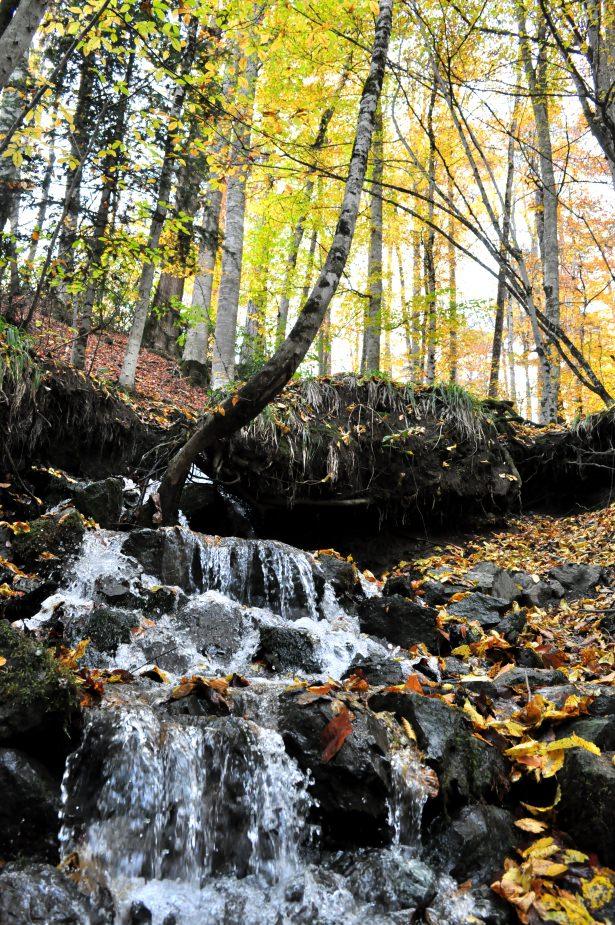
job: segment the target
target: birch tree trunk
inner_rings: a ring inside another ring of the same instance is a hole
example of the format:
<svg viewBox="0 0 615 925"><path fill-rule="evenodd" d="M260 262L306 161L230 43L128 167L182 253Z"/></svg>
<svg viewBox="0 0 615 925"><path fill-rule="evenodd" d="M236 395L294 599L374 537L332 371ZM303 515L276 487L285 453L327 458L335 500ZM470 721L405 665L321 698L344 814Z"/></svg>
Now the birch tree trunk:
<svg viewBox="0 0 615 925"><path fill-rule="evenodd" d="M364 374L380 370L383 297L383 226L382 188L383 162L382 115L380 107L376 114L372 148L373 167L371 179L370 216L370 232L368 266L368 284L369 296L365 315L362 360L362 370Z"/></svg>
<svg viewBox="0 0 615 925"><path fill-rule="evenodd" d="M123 365L119 377L119 384L125 389L134 390L137 364L148 313L155 268L154 255L159 245L164 224L167 214L175 164L175 155L171 132L168 128L163 159L158 184L157 199L151 219L147 243L147 251L150 256L144 263L139 281L137 298L133 320L127 343ZM183 101L183 90L176 95L176 100L169 117L171 125L179 118Z"/></svg>
<svg viewBox="0 0 615 925"><path fill-rule="evenodd" d="M11 18L0 36L0 91L8 85L14 71L26 56L35 33L41 22L46 10L49 5L49 0L20 0Z"/></svg>
<svg viewBox="0 0 615 925"><path fill-rule="evenodd" d="M234 379L237 324L243 258L246 191L251 135L250 125L252 118L259 64L258 56L253 54L248 58L244 76L245 82L241 95L243 119L236 122L233 132L231 160L229 168L230 173L226 189L226 210L221 275L218 293L212 364L212 388L220 388Z"/></svg>
<svg viewBox="0 0 615 925"><path fill-rule="evenodd" d="M534 65L529 44L524 8L519 2L517 8L522 60L530 93L536 131L542 204L539 242L540 246L546 319L552 324L559 326L560 318L558 215L559 196L555 178L547 96L546 28L543 20L539 25L537 61ZM541 407L541 421L545 423L556 421L557 415L560 374L559 360L551 343L547 341L544 346L548 368L545 380L542 384Z"/></svg>
<svg viewBox="0 0 615 925"><path fill-rule="evenodd" d="M220 219L223 195L219 177L213 175L206 185L203 197L203 207L201 225L201 234L191 306L197 322L187 332L182 359L182 369L196 385L209 385L208 357L209 335L212 326L211 311L214 273L218 256L220 240ZM236 67L227 71L223 81L221 95L223 100L228 100L236 85L238 76ZM211 148L212 159L218 158L229 141L222 130Z"/></svg>
<svg viewBox="0 0 615 925"><path fill-rule="evenodd" d="M505 305L507 293L507 282L505 270L500 266L498 276L496 299L496 310L488 390L488 397L497 398L501 356ZM501 227L502 231L500 249L504 258L509 245L512 216L514 177L514 152L518 121L517 117L518 105L516 100L514 107L508 143L507 158L507 168Z"/></svg>
<svg viewBox="0 0 615 925"><path fill-rule="evenodd" d="M387 59L392 20L392 0L380 0L369 73L364 84L357 121L357 127L339 216L333 240L320 274L292 330L268 362L243 385L200 421L191 437L170 462L162 480L159 493L160 519L167 523L176 521L181 491L190 468L198 455L217 446L255 418L284 387L298 368L314 340L337 288L347 261L354 234L374 126L376 112L379 102Z"/></svg>
<svg viewBox="0 0 615 925"><path fill-rule="evenodd" d="M458 370L458 320L457 297L457 282L456 249L454 245L455 235L455 220L451 213L449 219L449 239L447 249L447 254L449 285L449 379L451 383L456 383ZM452 200L453 196L452 182L449 187L449 193Z"/></svg>
<svg viewBox="0 0 615 925"><path fill-rule="evenodd" d="M434 207L436 178L436 164L435 157L436 149L433 120L436 97L436 86L435 81L430 94L427 119L427 129L429 140L428 171L428 222L424 239L424 278L426 309L426 357L425 378L426 384L430 386L435 383L436 373L436 280L435 257Z"/></svg>
<svg viewBox="0 0 615 925"><path fill-rule="evenodd" d="M412 358L411 377L414 384L419 385L423 383L424 363L424 356L421 346L421 326L422 274L421 234L419 229L415 228L412 233L412 317L411 321L412 327Z"/></svg>
<svg viewBox="0 0 615 925"><path fill-rule="evenodd" d="M195 325L187 333L182 360L182 367L194 384L204 385L210 380L207 371L208 340L211 321L210 316L213 288L213 281L219 242L219 226L222 198L222 190L214 183L209 186L208 193L205 198L202 221L202 235L197 264L197 268L192 297L192 309L199 319Z"/></svg>
<svg viewBox="0 0 615 925"><path fill-rule="evenodd" d="M0 138L4 135L14 120L18 118L23 106L23 96L25 88L26 72L25 62L23 62L14 69L10 86L6 87L0 98ZM0 233L1 235L13 211L15 197L19 195L19 179L20 171L13 161L12 157L1 157L0 162Z"/></svg>
<svg viewBox="0 0 615 925"><path fill-rule="evenodd" d="M296 270L297 261L304 235L306 216L304 212L297 223L291 242L289 250L276 326L276 348L283 341L286 335L292 281ZM312 147L314 153L318 152L325 144L329 125L336 109L332 105L323 112L316 137ZM314 191L315 181L313 172L308 176L303 193L304 209L309 208ZM342 91L348 79L348 67L345 67L336 93L337 97Z"/></svg>

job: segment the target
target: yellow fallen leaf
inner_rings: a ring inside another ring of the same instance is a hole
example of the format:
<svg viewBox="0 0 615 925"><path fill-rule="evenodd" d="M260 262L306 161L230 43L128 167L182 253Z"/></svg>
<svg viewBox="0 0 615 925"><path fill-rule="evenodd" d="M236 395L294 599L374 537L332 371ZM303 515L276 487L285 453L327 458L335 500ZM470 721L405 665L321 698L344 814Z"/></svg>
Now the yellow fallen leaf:
<svg viewBox="0 0 615 925"><path fill-rule="evenodd" d="M598 873L593 877L591 881L583 881L582 886L582 891L583 897L590 909L595 910L599 909L611 902L615 894L615 887L611 879L604 874Z"/></svg>
<svg viewBox="0 0 615 925"><path fill-rule="evenodd" d="M514 825L524 831L536 834L544 831L549 827L546 823L531 817L528 817L517 820Z"/></svg>
<svg viewBox="0 0 615 925"><path fill-rule="evenodd" d="M402 717L401 722L403 728L406 735L411 741L416 742L417 740L416 735L412 726L406 718Z"/></svg>

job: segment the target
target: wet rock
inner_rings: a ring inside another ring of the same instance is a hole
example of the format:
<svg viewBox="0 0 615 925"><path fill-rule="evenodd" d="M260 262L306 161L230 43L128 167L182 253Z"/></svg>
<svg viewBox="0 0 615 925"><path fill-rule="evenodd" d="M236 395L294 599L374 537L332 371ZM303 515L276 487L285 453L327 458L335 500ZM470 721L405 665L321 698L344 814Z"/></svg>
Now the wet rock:
<svg viewBox="0 0 615 925"><path fill-rule="evenodd" d="M561 800L558 806L558 825L571 835L578 847L588 853L596 853L603 864L612 867L615 863L615 827L613 823L613 807L615 803L615 767L612 762L613 754L607 753L597 756L581 748L567 751L563 769L558 776L561 792Z"/></svg>
<svg viewBox="0 0 615 925"><path fill-rule="evenodd" d="M60 788L43 765L20 751L10 748L0 748L0 792L2 796L0 803L0 858L9 859L24 855L45 860L54 860L57 853L56 840L60 802Z"/></svg>
<svg viewBox="0 0 615 925"><path fill-rule="evenodd" d="M179 528L161 528L159 529L138 529L131 532L121 548L124 555L134 558L142 567L146 574L156 577L165 585L174 585L189 593L201 588L202 570L198 545L190 534L184 535Z"/></svg>
<svg viewBox="0 0 615 925"><path fill-rule="evenodd" d="M120 520L123 504L124 481L122 478L110 477L103 480L89 483L79 488L73 492L73 500L76 507L85 516L94 519L101 527L114 528Z"/></svg>
<svg viewBox="0 0 615 925"><path fill-rule="evenodd" d="M137 608L141 603L141 598L134 592L128 579L111 576L102 576L95 580L95 589L97 594L107 602L115 606L122 607L130 606Z"/></svg>
<svg viewBox="0 0 615 925"><path fill-rule="evenodd" d="M57 721L61 727L66 724L76 701L74 684L68 673L59 669L58 664L45 646L32 640L13 629L5 621L0 621L0 654L7 660L0 671L0 742L44 725L51 726Z"/></svg>
<svg viewBox="0 0 615 925"><path fill-rule="evenodd" d="M92 650L109 655L115 655L120 645L130 643L131 639L131 630L138 625L139 615L132 611L101 605L95 607L84 621L80 620L71 626L72 642L76 642L80 639L90 639Z"/></svg>
<svg viewBox="0 0 615 925"><path fill-rule="evenodd" d="M21 566L36 571L41 565L41 554L49 552L58 557L75 552L80 545L85 533L85 528L81 515L74 509L69 509L65 511L53 514L48 514L31 522L29 531L14 536L11 543L14 556Z"/></svg>
<svg viewBox="0 0 615 925"><path fill-rule="evenodd" d="M317 560L319 566L326 581L330 582L337 597L343 606L353 605L365 598L365 593L360 582L356 566L351 562L333 555L319 554Z"/></svg>
<svg viewBox="0 0 615 925"><path fill-rule="evenodd" d="M603 751L615 751L615 716L599 716L578 719L564 727L560 727L558 738L574 734L597 745Z"/></svg>
<svg viewBox="0 0 615 925"><path fill-rule="evenodd" d="M423 643L432 650L438 648L441 638L436 625L436 611L421 604L409 601L397 595L384 598L377 597L369 598L361 604L358 611L361 631L385 639L392 644L407 648L417 643Z"/></svg>
<svg viewBox="0 0 615 925"><path fill-rule="evenodd" d="M532 693L542 695L545 699L550 701L558 707L563 706L568 697L575 695L580 695L578 690L573 684L558 684L554 685L536 688L532 688Z"/></svg>
<svg viewBox="0 0 615 925"><path fill-rule="evenodd" d="M499 622L496 627L498 633L502 636L512 645L516 645L520 636L524 629L526 624L526 614L524 610L519 610L510 613Z"/></svg>
<svg viewBox="0 0 615 925"><path fill-rule="evenodd" d="M481 625L486 627L495 626L500 622L502 615L508 608L509 602L503 599L491 596L482 592L471 592L462 599L454 602L448 606L448 614L469 620L478 621Z"/></svg>
<svg viewBox="0 0 615 925"><path fill-rule="evenodd" d="M243 606L215 593L207 593L189 602L178 611L174 619L175 624L186 632L196 649L203 655L215 662L228 663L239 651L250 634L254 635L253 619Z"/></svg>
<svg viewBox="0 0 615 925"><path fill-rule="evenodd" d="M413 693L385 692L372 695L369 700L370 709L377 711L388 711L409 721L417 737L417 741L427 760L437 771L440 782L442 798L451 806L467 802L472 798L479 799L491 793L500 793L507 789L506 761L498 751L472 735L472 730L463 713L440 700Z"/></svg>
<svg viewBox="0 0 615 925"><path fill-rule="evenodd" d="M306 629L289 625L273 625L260 626L260 641L258 646L257 657L263 659L271 669L277 672L295 669L301 669L302 673L319 672L322 668L322 663L317 651L318 643Z"/></svg>
<svg viewBox="0 0 615 925"><path fill-rule="evenodd" d="M375 903L380 910L391 912L403 910L422 910L431 902L435 894L437 886L436 876L430 867L416 857L410 849L399 846L377 851L365 850L357 853L351 867L345 871L347 887L353 895L366 902Z"/></svg>
<svg viewBox="0 0 615 925"><path fill-rule="evenodd" d="M64 925L111 925L114 919L107 896L105 902L95 904L82 894L74 883L54 867L39 863L24 865L14 862L6 865L0 872L0 922L4 925Z"/></svg>
<svg viewBox="0 0 615 925"><path fill-rule="evenodd" d="M140 595L140 609L145 613L154 617L175 613L181 607L187 603L188 597L179 587L175 586L160 585L149 588L142 588Z"/></svg>
<svg viewBox="0 0 615 925"><path fill-rule="evenodd" d="M514 825L514 817L507 810L491 805L472 805L463 808L451 818L438 823L430 848L430 854L460 882L471 878L476 883L485 882L490 883L501 871L504 858L510 855L521 841L520 832Z"/></svg>
<svg viewBox="0 0 615 925"><path fill-rule="evenodd" d="M292 692L282 696L280 703L279 729L288 752L305 772L309 771L312 779L311 792L317 801L316 815L322 827L325 841L338 845L379 845L389 836L389 792L391 784L386 729L371 712L353 708L354 716L352 731L336 754L327 763L322 757L324 747L322 739L323 730L334 716L333 701L326 696L307 702L305 696Z"/></svg>
<svg viewBox="0 0 615 925"><path fill-rule="evenodd" d="M149 908L141 901L136 901L131 904L129 915L129 925L151 925L152 919L152 914Z"/></svg>
<svg viewBox="0 0 615 925"><path fill-rule="evenodd" d="M584 564L567 563L549 570L549 577L557 582L566 589L567 592L577 595L583 595L596 586L601 581L603 574L603 567Z"/></svg>
<svg viewBox="0 0 615 925"><path fill-rule="evenodd" d="M383 685L393 685L403 683L404 679L404 673L400 664L396 660L375 654L371 654L367 656L360 656L355 659L344 676L346 678L358 672L362 673L369 684L374 686Z"/></svg>

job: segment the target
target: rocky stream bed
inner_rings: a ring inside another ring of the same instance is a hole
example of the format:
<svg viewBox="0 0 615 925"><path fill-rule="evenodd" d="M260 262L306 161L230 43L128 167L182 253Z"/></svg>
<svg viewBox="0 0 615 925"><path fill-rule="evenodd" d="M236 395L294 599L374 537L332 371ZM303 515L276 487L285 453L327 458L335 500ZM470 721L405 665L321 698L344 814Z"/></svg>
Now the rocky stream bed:
<svg viewBox="0 0 615 925"><path fill-rule="evenodd" d="M274 540L210 536L183 527L126 529L121 520L135 500L135 489L123 478L85 484L54 470L46 475L47 513L30 521L6 520L2 531L0 653L0 925L139 925L242 925L424 922L433 925L521 922L609 922L615 911L612 866L615 862L614 521L612 506L588 523L561 522L560 540L572 529L569 555L559 561L557 543L542 542L546 527L517 525L510 538L445 549L420 562L403 562L380 581L330 549L312 554ZM522 567L524 541L526 558L534 543L540 573Z"/></svg>

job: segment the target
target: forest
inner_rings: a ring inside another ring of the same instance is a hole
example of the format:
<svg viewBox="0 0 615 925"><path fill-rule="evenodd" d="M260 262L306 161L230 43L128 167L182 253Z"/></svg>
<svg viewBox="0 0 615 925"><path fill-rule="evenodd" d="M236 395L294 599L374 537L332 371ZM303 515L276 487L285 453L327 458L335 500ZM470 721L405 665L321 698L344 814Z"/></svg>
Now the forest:
<svg viewBox="0 0 615 925"><path fill-rule="evenodd" d="M0 925L542 925L611 925L615 913L615 7L601 0L0 0L0 794Z"/></svg>

